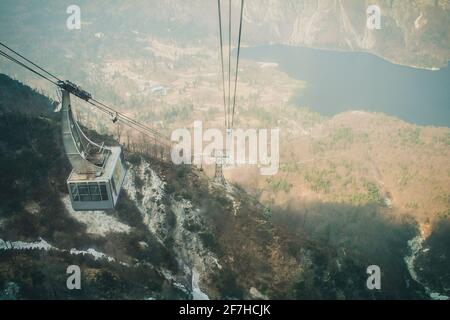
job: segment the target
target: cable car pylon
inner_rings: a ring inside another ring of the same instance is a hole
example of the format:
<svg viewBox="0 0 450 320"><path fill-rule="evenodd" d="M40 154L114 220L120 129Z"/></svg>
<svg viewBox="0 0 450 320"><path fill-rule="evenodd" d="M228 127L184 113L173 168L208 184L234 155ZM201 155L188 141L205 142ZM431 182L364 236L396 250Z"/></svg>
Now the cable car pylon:
<svg viewBox="0 0 450 320"><path fill-rule="evenodd" d="M233 99L231 98L232 94L231 89L231 45L232 21L231 17L232 7L232 0L228 0L228 69L228 91L226 90L225 79L224 47L222 17L222 5L221 0L217 0L218 8L219 35L220 45L220 52L222 84L222 89L224 109L226 140L226 146L225 150L215 150L215 180L221 182L225 182L223 171L224 164L229 165L233 163L231 148L233 148L233 136L234 118L236 106L236 98L239 67L240 52L242 35L242 31L244 7L244 0L240 0L240 13L239 20L238 41L236 59L236 64L234 72L234 86Z"/></svg>

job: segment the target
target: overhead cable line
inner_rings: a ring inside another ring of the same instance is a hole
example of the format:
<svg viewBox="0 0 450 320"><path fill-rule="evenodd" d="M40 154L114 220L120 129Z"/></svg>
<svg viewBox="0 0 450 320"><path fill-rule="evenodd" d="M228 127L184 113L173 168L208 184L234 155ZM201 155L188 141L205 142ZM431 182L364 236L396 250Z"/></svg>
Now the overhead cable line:
<svg viewBox="0 0 450 320"><path fill-rule="evenodd" d="M231 17L232 13L231 0L229 0L229 10L228 31L228 80L228 112L227 110L228 117L228 125L230 125L231 102L231 21L232 23Z"/></svg>
<svg viewBox="0 0 450 320"><path fill-rule="evenodd" d="M97 108L104 113L110 116L117 116L117 120L131 128L143 134L155 139L157 138L161 138L165 141L158 140L159 144L163 145L167 147L170 145L170 140L166 137L159 133L158 131L140 123L133 119L128 117L122 113L116 111L110 107L105 104L98 101L99 100L92 99L86 102Z"/></svg>
<svg viewBox="0 0 450 320"><path fill-rule="evenodd" d="M232 0L229 0L228 4L228 78L228 93L225 88L226 84L225 75L225 59L223 51L224 51L222 17L222 11L221 0L218 0L219 26L220 50L222 77L222 87L224 104L225 126L226 129L232 129L234 125L234 120L236 105L237 86L239 70L240 53L242 34L244 0L241 0L240 9L239 25L238 40L236 62L236 67L234 77L233 94L232 91L232 72L231 61L232 53L231 55L232 23Z"/></svg>
<svg viewBox="0 0 450 320"><path fill-rule="evenodd" d="M156 135L166 139L168 139L156 130L141 123L129 117L122 113L115 111L114 109L107 105L95 99L90 99L94 102L108 109L119 117L135 125L140 127L144 130L146 130Z"/></svg>
<svg viewBox="0 0 450 320"><path fill-rule="evenodd" d="M228 118L227 113L226 94L225 87L225 74L224 65L223 44L223 40L222 23L221 4L221 0L218 0L218 6L219 24L220 44L221 65L222 77L223 98L224 108L225 121L225 125L226 129L228 127L228 123L227 118Z"/></svg>
<svg viewBox="0 0 450 320"><path fill-rule="evenodd" d="M57 86L58 84L54 80L50 79L42 74L26 65L20 61L19 61L5 52L1 50L0 51L0 55L1 55L13 62L21 66L37 75L46 80Z"/></svg>
<svg viewBox="0 0 450 320"><path fill-rule="evenodd" d="M240 24L239 26L238 45L237 53L236 66L235 78L234 91L234 93L232 113L231 127L233 127L234 123L234 118L236 102L236 95L238 78L239 66L240 50L241 44L242 26L243 20L243 16L244 0L241 0Z"/></svg>
<svg viewBox="0 0 450 320"><path fill-rule="evenodd" d="M170 140L156 130L141 123L119 112L107 105L91 97L87 99L80 98L79 96L75 95L82 100L88 103L102 112L111 116L117 116L120 121L131 128L154 139L159 138L163 139L165 141L158 141L158 143L165 146L169 146ZM61 88L61 84L63 81L27 58L0 42L1 45L9 50L25 61L47 74L56 79L58 82L51 79L47 76L27 65L24 62L20 61L4 51L0 50L0 55L28 70L40 77Z"/></svg>
<svg viewBox="0 0 450 320"><path fill-rule="evenodd" d="M58 81L60 81L62 80L52 74L46 70L42 68L22 55L1 42L0 41L0 45L12 52L29 63L36 67L48 75L52 77Z"/></svg>

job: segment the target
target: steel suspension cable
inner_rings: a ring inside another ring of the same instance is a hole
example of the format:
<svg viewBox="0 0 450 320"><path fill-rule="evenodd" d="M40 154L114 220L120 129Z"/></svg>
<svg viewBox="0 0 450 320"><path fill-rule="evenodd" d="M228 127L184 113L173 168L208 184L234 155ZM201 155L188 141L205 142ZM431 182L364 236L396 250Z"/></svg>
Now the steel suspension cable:
<svg viewBox="0 0 450 320"><path fill-rule="evenodd" d="M93 101L87 101L82 99L102 112L111 116L113 115L117 115L121 117L121 122L127 125L131 128L153 138L163 138L166 142L159 142L165 146L168 146L169 139L161 134L157 131L123 114L118 112L114 109L101 102L94 99L90 99ZM13 57L4 51L0 50L0 55L28 70L40 77L59 87L58 83L39 72L27 65ZM5 47L9 50L34 66L39 69L50 75L56 79L60 80L47 71L23 56L17 52L11 49L5 45L0 43L1 45Z"/></svg>
<svg viewBox="0 0 450 320"><path fill-rule="evenodd" d="M227 123L228 121L228 126L230 125L230 121L231 105L231 31L232 13L231 0L229 0L229 9L228 30L228 113L228 118Z"/></svg>
<svg viewBox="0 0 450 320"><path fill-rule="evenodd" d="M240 50L241 44L242 27L243 19L243 14L244 0L241 0L240 24L239 27L238 43L238 47L236 63L235 82L234 89L233 105L232 114L231 127L233 127L234 123L234 119L236 100L236 96L237 86L239 67Z"/></svg>
<svg viewBox="0 0 450 320"><path fill-rule="evenodd" d="M155 139L161 136L160 135L149 131L133 123L126 119L121 117L118 120L125 125L132 129L141 133L154 139ZM91 101L86 102L95 107L99 110L105 114L110 115L115 114L111 112L111 110L101 106ZM159 142L160 144L166 147L168 147L169 146L168 141L164 142Z"/></svg>
<svg viewBox="0 0 450 320"><path fill-rule="evenodd" d="M54 81L43 75L37 71L26 65L22 62L16 59L5 52L1 50L0 51L0 55L21 66L35 74L48 81L55 85L57 85L58 84Z"/></svg>
<svg viewBox="0 0 450 320"><path fill-rule="evenodd" d="M39 69L48 75L59 81L60 81L60 79L52 74L46 70L42 68L33 62L22 55L6 45L4 43L0 42L0 45L9 50L18 56L26 61Z"/></svg>
<svg viewBox="0 0 450 320"><path fill-rule="evenodd" d="M94 102L100 105L109 110L112 114L113 115L115 114L121 118L122 118L140 127L144 130L146 130L154 134L155 135L165 139L169 139L168 138L164 136L156 130L141 123L129 117L122 113L115 111L114 109L107 105L95 99L90 99Z"/></svg>
<svg viewBox="0 0 450 320"><path fill-rule="evenodd" d="M227 112L226 96L225 87L225 75L224 64L223 43L222 20L221 7L221 0L218 0L218 7L219 23L220 43L220 49L221 63L222 79L223 99L224 106L225 124L225 128L229 127L228 126L227 117L228 119Z"/></svg>

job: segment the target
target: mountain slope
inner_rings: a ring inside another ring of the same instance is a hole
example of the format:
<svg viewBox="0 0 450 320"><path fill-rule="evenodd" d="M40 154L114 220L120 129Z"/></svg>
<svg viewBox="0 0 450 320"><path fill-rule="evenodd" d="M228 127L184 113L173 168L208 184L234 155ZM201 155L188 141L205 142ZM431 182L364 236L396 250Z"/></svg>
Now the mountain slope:
<svg viewBox="0 0 450 320"><path fill-rule="evenodd" d="M52 102L41 97L30 89L6 77L0 77L0 125L1 167L6 173L1 177L0 208L0 293L3 298L35 299L102 298L128 299L207 298L235 298L340 299L427 298L423 288L412 280L403 258L408 252L407 241L415 235L415 225L410 219L398 220L389 209L375 204L357 207L335 204L312 204L303 210L285 211L267 209L238 186L217 184L195 168L163 163L144 154L125 152L129 170L117 209L105 212L73 213L68 202L65 181L69 171L60 141L59 115L51 112ZM375 292L366 288L366 268L374 263L383 269L383 290ZM82 291L66 289L66 267L75 264L82 269ZM35 115L16 109L16 105L33 105L41 114ZM13 101L6 93L20 86ZM92 133L94 137L110 141L111 137L98 136Z"/></svg>
<svg viewBox="0 0 450 320"><path fill-rule="evenodd" d="M440 67L446 65L450 57L450 35L448 31L450 24L450 6L448 0L378 0L374 1L312 0L299 1L293 0L276 1L272 0L246 1L244 23L244 42L249 45L274 43L355 51L368 51L401 64L425 67ZM67 56L80 58L79 43L92 44L89 48L81 46L90 53L85 58L90 61L115 55L118 60L128 47L138 46L135 55L141 55L145 47L146 37L150 35L154 38L174 41L180 44L207 42L208 46L217 45L217 5L215 1L195 0L187 2L176 0L141 0L130 3L102 1L79 1L83 20L82 29L73 33L66 29L66 7L72 3L63 1L46 5L44 10L39 2L31 4L27 1L8 1L0 3L0 21L1 39L15 45L15 39L11 36L21 30L27 30L21 34L35 41L26 45L29 50L32 46L37 52L41 41L46 44L46 50L62 49ZM370 31L366 27L367 9L371 5L378 5L381 10L381 30ZM239 0L233 3L233 20L237 21ZM59 61L52 61L53 70L60 70L65 66ZM59 40L53 46L48 46L49 36ZM66 48L59 48L62 41ZM70 74L75 74L76 70L71 70ZM106 50L114 46L115 50Z"/></svg>

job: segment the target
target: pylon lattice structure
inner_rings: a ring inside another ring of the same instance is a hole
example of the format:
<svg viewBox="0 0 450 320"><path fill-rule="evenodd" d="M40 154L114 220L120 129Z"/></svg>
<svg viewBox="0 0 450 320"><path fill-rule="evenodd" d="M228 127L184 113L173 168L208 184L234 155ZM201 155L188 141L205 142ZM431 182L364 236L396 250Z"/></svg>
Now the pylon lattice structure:
<svg viewBox="0 0 450 320"><path fill-rule="evenodd" d="M218 182L223 183L225 182L225 179L223 173L223 166L226 156L225 157L225 152L222 150L216 150L215 155L215 171L214 180Z"/></svg>

